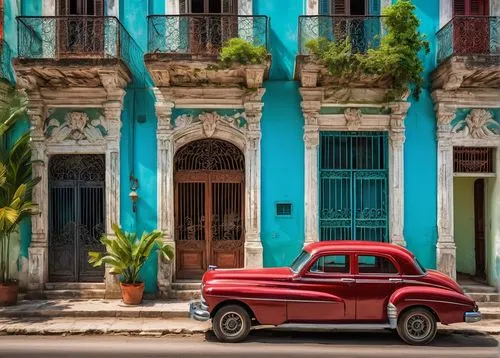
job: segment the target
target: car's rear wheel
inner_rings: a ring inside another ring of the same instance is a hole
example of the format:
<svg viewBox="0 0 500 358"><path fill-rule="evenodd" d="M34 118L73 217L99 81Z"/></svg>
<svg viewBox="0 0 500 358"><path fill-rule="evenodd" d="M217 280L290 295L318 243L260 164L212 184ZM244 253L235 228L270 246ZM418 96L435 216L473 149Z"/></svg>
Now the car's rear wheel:
<svg viewBox="0 0 500 358"><path fill-rule="evenodd" d="M218 310L212 320L212 324L214 332L219 341L224 342L236 343L244 340L248 336L251 326L251 319L247 311L242 306L236 305L227 305Z"/></svg>
<svg viewBox="0 0 500 358"><path fill-rule="evenodd" d="M398 318L397 331L402 340L411 345L424 345L430 343L435 338L437 331L437 323L433 314L428 309L417 307L409 310L405 312Z"/></svg>

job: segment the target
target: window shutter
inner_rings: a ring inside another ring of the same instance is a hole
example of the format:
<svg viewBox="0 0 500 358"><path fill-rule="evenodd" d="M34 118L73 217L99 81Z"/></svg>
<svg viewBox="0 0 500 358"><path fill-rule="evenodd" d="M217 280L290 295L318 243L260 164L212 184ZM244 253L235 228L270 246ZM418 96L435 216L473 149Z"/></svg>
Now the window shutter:
<svg viewBox="0 0 500 358"><path fill-rule="evenodd" d="M487 1L483 0L470 0L470 15L475 15L479 16L488 15L489 13L487 6Z"/></svg>
<svg viewBox="0 0 500 358"><path fill-rule="evenodd" d="M104 4L103 0L94 0L94 15L97 16L104 16Z"/></svg>
<svg viewBox="0 0 500 358"><path fill-rule="evenodd" d="M347 6L346 5L346 0L332 0L332 13L335 15L346 15Z"/></svg>
<svg viewBox="0 0 500 358"><path fill-rule="evenodd" d="M379 16L381 7L380 0L369 0L369 4L368 15L375 16Z"/></svg>
<svg viewBox="0 0 500 358"><path fill-rule="evenodd" d="M453 5L453 12L454 16L466 15L465 5L465 1L467 0L454 0Z"/></svg>
<svg viewBox="0 0 500 358"><path fill-rule="evenodd" d="M330 1L332 0L321 0L319 4L319 14L322 15L329 15L331 14L330 7Z"/></svg>
<svg viewBox="0 0 500 358"><path fill-rule="evenodd" d="M68 15L68 11L67 0L59 0L58 3L57 11L57 15L62 16Z"/></svg>

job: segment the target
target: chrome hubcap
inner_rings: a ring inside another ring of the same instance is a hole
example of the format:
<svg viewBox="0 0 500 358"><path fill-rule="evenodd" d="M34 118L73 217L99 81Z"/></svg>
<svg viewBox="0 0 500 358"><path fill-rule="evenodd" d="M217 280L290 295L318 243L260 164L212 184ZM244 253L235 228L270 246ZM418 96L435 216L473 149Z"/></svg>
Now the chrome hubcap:
<svg viewBox="0 0 500 358"><path fill-rule="evenodd" d="M417 341L424 340L430 334L431 330L431 323L429 319L425 316L421 314L417 314L410 316L407 320L406 325L406 329L408 334L412 339Z"/></svg>
<svg viewBox="0 0 500 358"><path fill-rule="evenodd" d="M225 335L230 337L237 336L243 331L243 319L238 313L234 312L227 312L221 317L220 324L220 329Z"/></svg>

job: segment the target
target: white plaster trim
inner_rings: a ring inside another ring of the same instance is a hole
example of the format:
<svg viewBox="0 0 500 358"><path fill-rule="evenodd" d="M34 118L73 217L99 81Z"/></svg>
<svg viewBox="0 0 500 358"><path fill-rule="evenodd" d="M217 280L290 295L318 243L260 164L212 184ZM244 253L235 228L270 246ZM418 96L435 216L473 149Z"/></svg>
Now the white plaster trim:
<svg viewBox="0 0 500 358"><path fill-rule="evenodd" d="M346 113L342 115L320 115L319 112L322 107L321 101L302 101L302 109L305 120L304 130L305 166L305 243L319 241L319 222L318 213L319 209L318 162L318 154L319 136L321 131L348 131L352 130L367 131L389 131L389 220L389 236L390 242L401 245L406 246L403 233L404 229L404 149L405 133L404 120L410 105L407 101L390 104L392 115L362 115L355 110L350 113L346 108ZM372 107L372 104L365 104L364 107ZM357 113L356 118L349 118Z"/></svg>
<svg viewBox="0 0 500 358"><path fill-rule="evenodd" d="M247 124L241 128L218 116L215 127L206 126L190 117L184 117L185 123L172 123L171 117L175 99L169 98L169 89L155 88L154 91L156 99L155 107L158 120L157 136L158 184L157 194L158 200L158 227L164 234L163 240L175 248L174 225L174 207L172 198L174 197L174 170L173 166L175 153L179 148L188 143L197 140L209 137L227 141L235 145L244 153L245 161L245 267L262 267L262 244L260 238L260 215L261 211L260 186L261 157L260 140L261 136L260 127L262 102L244 102L239 108L244 108L244 114ZM158 285L160 294L168 293L170 284L174 280L175 272L175 257L172 265L160 265L158 272ZM259 99L263 93L261 89Z"/></svg>
<svg viewBox="0 0 500 358"><path fill-rule="evenodd" d="M56 0L43 0L42 5L42 16L56 16Z"/></svg>
<svg viewBox="0 0 500 358"><path fill-rule="evenodd" d="M381 10L383 10L383 9L392 5L392 0L381 0Z"/></svg>
<svg viewBox="0 0 500 358"><path fill-rule="evenodd" d="M105 13L106 16L113 16L119 18L119 1L121 0L106 0L105 3L106 8L107 6Z"/></svg>
<svg viewBox="0 0 500 358"><path fill-rule="evenodd" d="M454 239L454 215L453 180L454 176L453 163L453 146L492 147L496 147L497 159L500 152L500 135L487 135L481 138L473 138L468 131L466 136L455 133L451 125L456 115L457 109L464 108L481 109L488 108L500 108L498 99L500 92L495 90L467 92L463 91L446 92L440 90L432 93L437 114L437 133L438 155L437 160L438 186L437 190L438 198L438 216L437 220L438 230L438 241L436 247L437 269L454 278L456 277L456 247ZM469 94L466 103L461 99L465 94ZM494 170L499 170L497 165Z"/></svg>
<svg viewBox="0 0 500 358"><path fill-rule="evenodd" d="M179 0L165 0L165 13L168 15L178 15L180 12L179 6L180 8ZM190 0L185 0L188 1Z"/></svg>
<svg viewBox="0 0 500 358"><path fill-rule="evenodd" d="M441 28L445 25L452 19L453 15L453 0L440 0L440 5L439 3L440 9L439 28Z"/></svg>

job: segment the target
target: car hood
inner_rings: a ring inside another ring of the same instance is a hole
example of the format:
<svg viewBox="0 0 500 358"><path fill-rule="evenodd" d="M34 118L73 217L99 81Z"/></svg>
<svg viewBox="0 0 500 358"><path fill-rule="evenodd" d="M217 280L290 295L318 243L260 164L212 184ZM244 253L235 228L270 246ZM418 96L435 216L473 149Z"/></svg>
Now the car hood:
<svg viewBox="0 0 500 358"><path fill-rule="evenodd" d="M216 269L207 271L203 276L202 282L205 284L211 281L219 280L242 281L281 281L290 279L293 277L293 273L291 269L287 267L281 268L271 268L249 269Z"/></svg>
<svg viewBox="0 0 500 358"><path fill-rule="evenodd" d="M462 289L457 283L457 282L445 274L436 270L427 270L425 277L425 281L429 283L445 287L452 290L462 294L464 293Z"/></svg>

